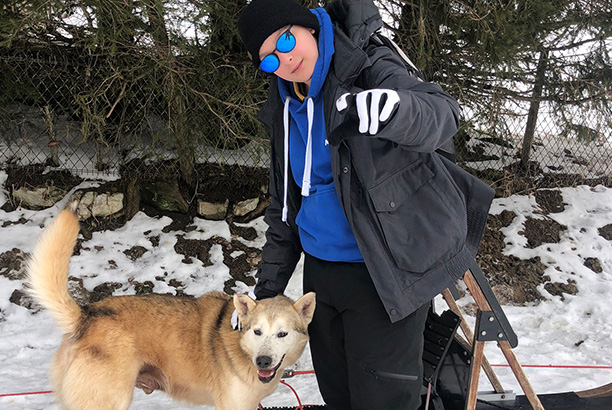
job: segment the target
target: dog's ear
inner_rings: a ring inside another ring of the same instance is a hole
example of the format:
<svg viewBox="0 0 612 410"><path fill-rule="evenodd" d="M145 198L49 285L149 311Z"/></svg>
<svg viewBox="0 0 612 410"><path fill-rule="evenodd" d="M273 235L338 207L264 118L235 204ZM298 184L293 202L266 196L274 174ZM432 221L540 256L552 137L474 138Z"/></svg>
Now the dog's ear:
<svg viewBox="0 0 612 410"><path fill-rule="evenodd" d="M316 296L314 292L309 292L296 301L293 306L303 320L305 324L309 324L313 318L316 302L315 298Z"/></svg>
<svg viewBox="0 0 612 410"><path fill-rule="evenodd" d="M245 294L235 294L233 298L234 305L237 312L239 316L245 316L256 307L255 301Z"/></svg>

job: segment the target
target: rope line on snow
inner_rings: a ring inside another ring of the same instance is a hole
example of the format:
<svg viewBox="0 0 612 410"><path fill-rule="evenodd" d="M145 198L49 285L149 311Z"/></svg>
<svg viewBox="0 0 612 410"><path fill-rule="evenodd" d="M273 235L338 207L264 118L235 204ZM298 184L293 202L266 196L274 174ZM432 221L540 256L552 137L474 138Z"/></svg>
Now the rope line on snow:
<svg viewBox="0 0 612 410"><path fill-rule="evenodd" d="M39 391L37 392L32 392L16 393L0 394L0 398L6 397L19 396L35 395L50 394L54 392L52 391Z"/></svg>
<svg viewBox="0 0 612 410"><path fill-rule="evenodd" d="M521 367L526 368L551 368L556 369L554 368L563 369L612 369L612 366L604 365L537 365L521 364ZM510 367L510 364L491 364L492 367Z"/></svg>

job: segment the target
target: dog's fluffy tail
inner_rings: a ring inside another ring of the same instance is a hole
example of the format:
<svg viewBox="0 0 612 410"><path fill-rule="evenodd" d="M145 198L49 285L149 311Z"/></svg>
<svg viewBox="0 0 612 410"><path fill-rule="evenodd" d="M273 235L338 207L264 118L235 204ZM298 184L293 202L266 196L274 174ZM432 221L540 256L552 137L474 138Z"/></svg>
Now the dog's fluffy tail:
<svg viewBox="0 0 612 410"><path fill-rule="evenodd" d="M82 313L79 306L68 292L68 281L69 261L74 249L79 231L79 224L77 215L70 209L64 209L43 232L30 258L28 265L28 279L30 288L28 292L39 304L49 311L51 315L58 323L61 330L65 333L73 333L79 324Z"/></svg>

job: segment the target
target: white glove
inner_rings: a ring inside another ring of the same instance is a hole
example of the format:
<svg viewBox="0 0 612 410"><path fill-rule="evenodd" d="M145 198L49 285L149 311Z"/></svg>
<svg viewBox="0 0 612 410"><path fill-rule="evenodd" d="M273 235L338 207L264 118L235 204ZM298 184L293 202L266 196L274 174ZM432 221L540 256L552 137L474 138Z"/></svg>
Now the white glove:
<svg viewBox="0 0 612 410"><path fill-rule="evenodd" d="M395 112L400 100L399 95L395 90L385 89L374 89L361 92L355 95L355 102L359 119L359 132L374 135L378 133L380 123L386 123ZM349 104L348 98L354 94L346 93L336 100L336 109L341 112L348 108Z"/></svg>
<svg viewBox="0 0 612 410"><path fill-rule="evenodd" d="M234 310L231 318L231 322L232 328L235 330L239 330L239 332L242 328L242 326L239 320L237 310ZM248 294L248 295L251 299L256 300L256 296L253 289L251 289Z"/></svg>

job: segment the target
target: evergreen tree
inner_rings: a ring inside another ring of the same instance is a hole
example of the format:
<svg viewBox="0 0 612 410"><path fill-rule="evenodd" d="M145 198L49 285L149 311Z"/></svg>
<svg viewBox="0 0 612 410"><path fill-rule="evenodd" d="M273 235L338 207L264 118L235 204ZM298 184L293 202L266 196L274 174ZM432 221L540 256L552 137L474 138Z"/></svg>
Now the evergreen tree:
<svg viewBox="0 0 612 410"><path fill-rule="evenodd" d="M610 127L611 59L612 39L612 6L610 0L477 0L465 1L443 0L381 0L381 4L396 21L388 27L394 34L395 39L408 53L428 79L441 83L472 113L474 121L488 125L488 132L501 136L509 134L504 119L509 115L523 115L531 103L531 121L535 124L540 100L555 105L554 111L565 123L564 128L572 127L571 112L579 106L583 109L596 109L599 113L598 122ZM530 145L527 140L523 150L523 163L526 164ZM528 129L524 139L533 139ZM509 106L510 99L516 107Z"/></svg>

